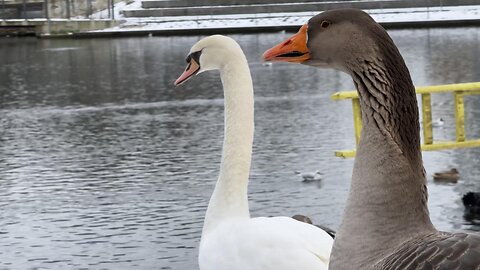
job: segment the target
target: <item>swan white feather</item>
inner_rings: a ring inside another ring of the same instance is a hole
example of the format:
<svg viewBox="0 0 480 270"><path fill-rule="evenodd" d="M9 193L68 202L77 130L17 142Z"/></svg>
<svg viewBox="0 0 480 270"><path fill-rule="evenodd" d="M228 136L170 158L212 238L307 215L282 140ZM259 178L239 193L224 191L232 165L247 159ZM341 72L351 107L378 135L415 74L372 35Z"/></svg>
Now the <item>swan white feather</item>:
<svg viewBox="0 0 480 270"><path fill-rule="evenodd" d="M313 270L328 269L329 256L333 239L329 236L318 232L324 232L313 225L300 222L288 217L256 218L240 220L231 219L223 222L210 234L202 236L199 261L202 269L240 269L265 270L269 269L288 270L298 269Z"/></svg>
<svg viewBox="0 0 480 270"><path fill-rule="evenodd" d="M190 61L185 71L175 83L182 83L194 75L207 70L220 69L225 98L225 133L219 177L207 209L199 251L199 265L201 270L311 270L327 269L333 240L326 232L313 225L301 222L288 217L266 217L250 218L248 203L247 190L252 151L254 122L253 115L253 85L247 61L239 45L232 39L224 36L214 35L201 40L193 46L187 59Z"/></svg>

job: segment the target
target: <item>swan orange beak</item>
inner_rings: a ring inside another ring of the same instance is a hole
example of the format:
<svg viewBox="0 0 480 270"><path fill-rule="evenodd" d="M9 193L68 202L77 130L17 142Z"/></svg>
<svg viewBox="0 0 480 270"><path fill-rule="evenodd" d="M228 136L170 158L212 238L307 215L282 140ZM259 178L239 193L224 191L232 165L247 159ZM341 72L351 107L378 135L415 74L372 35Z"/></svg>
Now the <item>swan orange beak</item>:
<svg viewBox="0 0 480 270"><path fill-rule="evenodd" d="M200 65L192 58L188 64L185 70L180 76L174 83L175 86L177 86L183 83L196 74L200 69Z"/></svg>
<svg viewBox="0 0 480 270"><path fill-rule="evenodd" d="M304 24L297 33L288 39L275 46L264 52L263 57L264 61L292 62L297 63L302 63L310 59L310 52L307 46L307 42L308 38L307 33L308 25Z"/></svg>

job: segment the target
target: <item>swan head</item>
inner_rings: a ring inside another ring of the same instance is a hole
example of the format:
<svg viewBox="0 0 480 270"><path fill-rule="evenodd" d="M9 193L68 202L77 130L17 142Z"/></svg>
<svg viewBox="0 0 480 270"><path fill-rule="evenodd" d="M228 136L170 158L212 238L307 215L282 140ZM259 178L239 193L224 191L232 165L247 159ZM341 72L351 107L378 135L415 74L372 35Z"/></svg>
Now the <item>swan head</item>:
<svg viewBox="0 0 480 270"><path fill-rule="evenodd" d="M192 46L186 59L187 67L183 73L174 83L175 86L179 85L196 75L206 71L222 69L228 62L236 56L241 49L237 42L231 38L221 35L212 35L202 39Z"/></svg>
<svg viewBox="0 0 480 270"><path fill-rule="evenodd" d="M324 68L333 68L348 72L349 64L353 63L357 64L365 55L374 55L379 52L378 48L382 45L383 40L390 40L384 29L371 18L368 14L361 10L357 9L336 9L323 12L313 17L305 24L300 29L296 34L284 41L266 51L263 55L263 59L266 61L289 62L298 63Z"/></svg>

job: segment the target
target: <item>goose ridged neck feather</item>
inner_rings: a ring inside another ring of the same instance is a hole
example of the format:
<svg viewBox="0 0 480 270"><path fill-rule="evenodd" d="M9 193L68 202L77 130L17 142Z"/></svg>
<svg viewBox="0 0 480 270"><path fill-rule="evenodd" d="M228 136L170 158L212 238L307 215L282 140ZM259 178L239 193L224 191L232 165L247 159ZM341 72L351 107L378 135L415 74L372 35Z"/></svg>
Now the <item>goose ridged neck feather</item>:
<svg viewBox="0 0 480 270"><path fill-rule="evenodd" d="M330 265L330 270L366 269L480 269L480 236L461 233L438 232L431 223L427 206L427 188L420 147L420 136L419 117L415 90L406 65L396 46L385 30L363 11L355 9L338 9L324 12L311 18L296 35L265 52L264 60L295 62L322 68L333 68L348 73L352 77L360 98L363 128L357 151L350 190L341 225L336 235Z"/></svg>

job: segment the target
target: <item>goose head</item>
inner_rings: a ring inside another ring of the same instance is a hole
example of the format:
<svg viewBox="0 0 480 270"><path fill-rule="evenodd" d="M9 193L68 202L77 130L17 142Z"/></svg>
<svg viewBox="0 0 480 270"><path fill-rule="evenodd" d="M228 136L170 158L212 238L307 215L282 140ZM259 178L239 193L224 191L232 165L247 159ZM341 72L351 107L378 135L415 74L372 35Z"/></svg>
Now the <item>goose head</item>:
<svg viewBox="0 0 480 270"><path fill-rule="evenodd" d="M186 59L187 65L184 72L174 83L175 86L179 85L196 75L206 71L221 69L228 61L230 59L236 55L236 53L240 48L238 44L232 39L228 37L220 35L213 35L202 39L192 46Z"/></svg>
<svg viewBox="0 0 480 270"><path fill-rule="evenodd" d="M313 17L305 24L300 29L296 34L268 50L263 55L264 61L275 61L299 63L324 68L332 68L349 73L351 69L350 65L354 65L366 55L371 55L378 52L382 41L390 42L391 40L388 36L383 28L379 25L366 13L357 9L336 9L321 13Z"/></svg>

